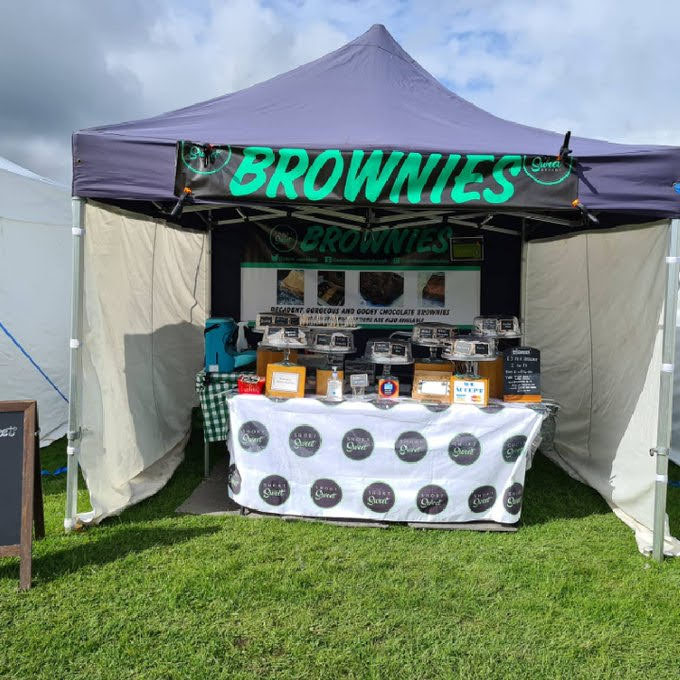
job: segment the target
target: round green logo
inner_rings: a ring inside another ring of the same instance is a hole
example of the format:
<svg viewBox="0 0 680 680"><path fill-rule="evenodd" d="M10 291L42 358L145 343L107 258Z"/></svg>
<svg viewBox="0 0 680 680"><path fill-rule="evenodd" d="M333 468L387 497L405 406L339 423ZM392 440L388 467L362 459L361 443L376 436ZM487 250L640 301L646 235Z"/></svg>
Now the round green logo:
<svg viewBox="0 0 680 680"><path fill-rule="evenodd" d="M183 165L193 173L201 175L211 175L216 173L223 169L229 163L231 156L231 148L229 145L226 149L218 148L212 148L207 157L205 148L197 144L187 145L182 141L180 152Z"/></svg>
<svg viewBox="0 0 680 680"><path fill-rule="evenodd" d="M573 160L570 156L568 159L568 164L564 164L561 160L555 157L539 155L533 156L524 156L522 166L524 172L530 179L539 184L546 186L556 185L561 183L571 175Z"/></svg>

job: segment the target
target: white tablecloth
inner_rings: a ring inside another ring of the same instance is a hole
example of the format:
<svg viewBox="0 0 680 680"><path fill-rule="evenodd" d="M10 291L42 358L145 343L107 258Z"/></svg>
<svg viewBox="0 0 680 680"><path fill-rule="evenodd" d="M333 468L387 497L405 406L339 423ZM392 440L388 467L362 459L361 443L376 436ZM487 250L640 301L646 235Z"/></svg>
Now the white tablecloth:
<svg viewBox="0 0 680 680"><path fill-rule="evenodd" d="M482 520L516 524L520 516L527 456L537 444L543 413L524 406L498 403L483 409L475 406L426 406L410 400L389 403L388 407L375 400L349 400L335 405L314 398L275 400L264 396L238 395L228 399L231 430L229 437L231 459L228 495L242 506L263 512L305 516L419 522L462 522Z"/></svg>

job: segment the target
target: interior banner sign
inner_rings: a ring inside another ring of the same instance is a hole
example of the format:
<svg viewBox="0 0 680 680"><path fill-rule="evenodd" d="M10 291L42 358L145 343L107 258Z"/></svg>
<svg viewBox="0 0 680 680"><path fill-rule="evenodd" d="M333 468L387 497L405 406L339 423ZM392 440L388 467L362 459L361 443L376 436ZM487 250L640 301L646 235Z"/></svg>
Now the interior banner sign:
<svg viewBox="0 0 680 680"><path fill-rule="evenodd" d="M362 327L399 327L429 320L469 327L479 313L481 282L480 266L476 265L463 266L451 264L449 250L452 227L446 224L405 228L361 230L287 220L280 223L249 223L241 263L241 320L254 321L258 312L291 312L300 314L353 316Z"/></svg>
<svg viewBox="0 0 680 680"><path fill-rule="evenodd" d="M336 149L273 148L266 146L205 145L183 140L177 144L175 192L179 197L188 186L194 197L207 200L246 202L278 201L313 204L319 202L364 205L461 206L510 207L553 209L570 208L578 190L577 176L572 170L572 158L564 162L550 156L421 153L392 150L360 150L343 151Z"/></svg>

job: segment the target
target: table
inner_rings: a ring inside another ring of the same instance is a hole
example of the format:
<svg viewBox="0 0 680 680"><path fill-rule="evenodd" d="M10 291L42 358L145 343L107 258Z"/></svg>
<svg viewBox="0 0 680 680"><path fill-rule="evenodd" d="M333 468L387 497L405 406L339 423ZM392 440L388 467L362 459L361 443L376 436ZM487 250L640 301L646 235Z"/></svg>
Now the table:
<svg viewBox="0 0 680 680"><path fill-rule="evenodd" d="M228 410L226 404L226 398L235 393L239 376L245 374L252 374L254 371L244 371L229 373L208 373L202 370L195 376L195 389L198 396L203 416L204 456L204 476L209 477L209 443L217 441L226 441L229 430L229 423Z"/></svg>
<svg viewBox="0 0 680 680"><path fill-rule="evenodd" d="M242 506L261 512L316 517L427 523L487 521L514 525L520 518L527 458L537 448L544 412L518 404L491 403L488 407L426 405L410 399L389 402L370 398L333 403L315 398L278 400L259 395L235 395L227 398L231 430L228 441L232 459L229 471L229 496Z"/></svg>

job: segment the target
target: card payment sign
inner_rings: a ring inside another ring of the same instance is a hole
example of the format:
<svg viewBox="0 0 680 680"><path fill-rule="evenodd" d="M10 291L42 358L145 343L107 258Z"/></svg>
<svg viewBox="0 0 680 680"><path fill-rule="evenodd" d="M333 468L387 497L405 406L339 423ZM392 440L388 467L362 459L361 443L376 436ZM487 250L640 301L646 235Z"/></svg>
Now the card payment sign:
<svg viewBox="0 0 680 680"><path fill-rule="evenodd" d="M454 389L453 402L456 404L465 404L481 406L486 406L488 403L488 380L484 378L482 379L466 379L454 378Z"/></svg>

